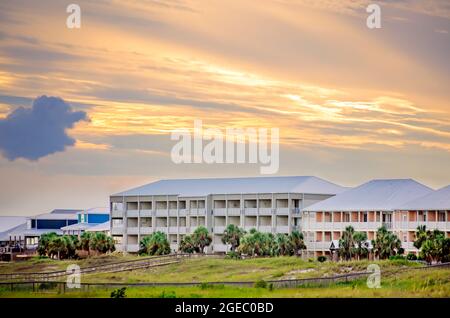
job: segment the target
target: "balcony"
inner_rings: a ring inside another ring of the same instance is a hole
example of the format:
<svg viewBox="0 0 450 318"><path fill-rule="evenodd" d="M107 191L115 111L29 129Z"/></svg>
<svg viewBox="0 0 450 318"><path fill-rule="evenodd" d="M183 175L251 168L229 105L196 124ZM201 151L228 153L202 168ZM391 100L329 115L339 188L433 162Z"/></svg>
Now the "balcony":
<svg viewBox="0 0 450 318"><path fill-rule="evenodd" d="M124 231L123 226L119 226L121 227L113 227L111 230L111 234L114 235L119 235L124 233Z"/></svg>
<svg viewBox="0 0 450 318"><path fill-rule="evenodd" d="M178 233L181 234L186 234L187 232L187 228L184 226L180 226L178 229Z"/></svg>
<svg viewBox="0 0 450 318"><path fill-rule="evenodd" d="M113 210L111 214L111 217L114 218L122 218L123 216L123 211L119 210Z"/></svg>
<svg viewBox="0 0 450 318"><path fill-rule="evenodd" d="M140 216L143 217L151 217L152 215L152 210L141 210L140 212Z"/></svg>
<svg viewBox="0 0 450 318"><path fill-rule="evenodd" d="M213 214L216 216L225 216L226 214L226 209L224 208L214 208L213 210Z"/></svg>
<svg viewBox="0 0 450 318"><path fill-rule="evenodd" d="M140 230L140 234L145 235L152 234L153 232L153 228L151 227L141 227Z"/></svg>
<svg viewBox="0 0 450 318"><path fill-rule="evenodd" d="M244 210L244 214L247 215L257 215L258 211L258 209L256 208L245 208Z"/></svg>
<svg viewBox="0 0 450 318"><path fill-rule="evenodd" d="M293 208L292 211L293 214L300 214L300 208Z"/></svg>
<svg viewBox="0 0 450 318"><path fill-rule="evenodd" d="M156 216L165 217L163 216L168 216L168 210L166 209L160 209L156 210Z"/></svg>
<svg viewBox="0 0 450 318"><path fill-rule="evenodd" d="M127 247L127 251L130 252L138 252L139 250L139 245L137 244L128 244Z"/></svg>
<svg viewBox="0 0 450 318"><path fill-rule="evenodd" d="M289 226L285 225L286 226L282 225L284 226L276 226L276 233L289 233Z"/></svg>
<svg viewBox="0 0 450 318"><path fill-rule="evenodd" d="M169 216L176 217L178 213L178 210L176 209L170 209L169 212Z"/></svg>
<svg viewBox="0 0 450 318"><path fill-rule="evenodd" d="M168 230L168 227L164 227L158 226L155 228L155 231L159 231L167 234Z"/></svg>
<svg viewBox="0 0 450 318"><path fill-rule="evenodd" d="M241 211L240 208L228 208L228 216L240 216Z"/></svg>
<svg viewBox="0 0 450 318"><path fill-rule="evenodd" d="M137 235L139 232L139 228L137 227L127 227L127 234Z"/></svg>
<svg viewBox="0 0 450 318"><path fill-rule="evenodd" d="M139 215L139 211L137 210L127 210L127 217L136 217L136 219Z"/></svg>
<svg viewBox="0 0 450 318"><path fill-rule="evenodd" d="M206 209L204 208L201 208L197 209L197 214L200 215L205 215L206 213Z"/></svg>
<svg viewBox="0 0 450 318"><path fill-rule="evenodd" d="M178 227L176 226L171 226L168 228L168 232L171 234L177 234L178 232Z"/></svg>
<svg viewBox="0 0 450 318"><path fill-rule="evenodd" d="M277 208L276 210L276 214L279 215L289 215L289 208Z"/></svg>
<svg viewBox="0 0 450 318"><path fill-rule="evenodd" d="M259 215L268 215L268 216L272 214L272 209L270 208L259 208Z"/></svg>
<svg viewBox="0 0 450 318"><path fill-rule="evenodd" d="M259 226L258 229L261 232L267 233L271 233L272 231L272 226L268 226L262 225L263 226Z"/></svg>
<svg viewBox="0 0 450 318"><path fill-rule="evenodd" d="M178 247L179 247L177 243L171 243L170 245L170 249L173 250L178 251Z"/></svg>
<svg viewBox="0 0 450 318"><path fill-rule="evenodd" d="M187 214L187 210L185 209L180 209L179 212L179 216L186 216Z"/></svg>

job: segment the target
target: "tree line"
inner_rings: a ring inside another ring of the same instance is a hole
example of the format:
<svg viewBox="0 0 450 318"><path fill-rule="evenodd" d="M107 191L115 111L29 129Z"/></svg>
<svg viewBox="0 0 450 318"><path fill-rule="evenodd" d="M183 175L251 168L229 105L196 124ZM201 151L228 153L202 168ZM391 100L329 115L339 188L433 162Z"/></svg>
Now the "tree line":
<svg viewBox="0 0 450 318"><path fill-rule="evenodd" d="M112 238L104 233L100 232L95 233L93 232L85 232L79 237L75 235L63 235L61 236L54 232L41 235L38 244L37 251L40 256L46 256L50 258L63 259L69 259L78 257L77 251L87 251L88 255L89 255L93 252L102 254L115 251L114 243Z"/></svg>
<svg viewBox="0 0 450 318"><path fill-rule="evenodd" d="M375 238L371 240L371 248L365 232L356 232L352 226L347 226L339 241L338 254L342 259L349 260L354 258L358 259L367 258L371 251L377 259L399 258L403 258L404 250L402 247L401 241L396 234L387 230L384 226L379 228L376 233ZM410 260L422 259L429 263L442 262L450 262L450 238L446 238L444 232L437 230L430 231L426 229L426 226L419 226L415 233L415 240L413 244L419 251L418 258L414 253L410 253L405 257Z"/></svg>
<svg viewBox="0 0 450 318"><path fill-rule="evenodd" d="M265 256L298 255L306 246L303 240L303 234L298 231L294 231L290 234L280 234L264 233L253 229L247 232L235 225L229 224L224 231L222 238L222 243L230 245L230 250L232 254L240 255ZM200 226L190 235L185 235L180 243L179 251L185 253L204 253L206 247L212 243L212 238L208 231L204 226ZM169 243L166 234L158 231L141 239L139 253L142 255L157 255L168 254L171 252Z"/></svg>

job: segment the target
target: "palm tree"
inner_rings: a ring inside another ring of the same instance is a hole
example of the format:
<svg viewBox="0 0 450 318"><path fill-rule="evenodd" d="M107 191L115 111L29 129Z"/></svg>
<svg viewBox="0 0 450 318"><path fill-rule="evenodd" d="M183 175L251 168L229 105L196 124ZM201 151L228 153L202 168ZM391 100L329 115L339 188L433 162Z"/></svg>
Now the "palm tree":
<svg viewBox="0 0 450 318"><path fill-rule="evenodd" d="M88 252L88 256L90 256L90 242L93 236L93 233L91 232L83 232L80 237L79 243L79 247L80 249Z"/></svg>
<svg viewBox="0 0 450 318"><path fill-rule="evenodd" d="M415 233L415 237L416 239L413 244L418 250L420 250L423 243L430 237L431 233L429 230L427 230L425 225L422 225L418 226Z"/></svg>
<svg viewBox="0 0 450 318"><path fill-rule="evenodd" d="M39 240L38 244L37 251L40 256L43 256L48 255L49 248L49 244L53 238L57 237L57 235L55 232L52 232L48 233L42 234Z"/></svg>
<svg viewBox="0 0 450 318"><path fill-rule="evenodd" d="M67 253L67 249L66 242L62 237L58 236L52 238L48 245L48 252L50 257L52 258L56 255L58 260L61 259L61 254Z"/></svg>
<svg viewBox="0 0 450 318"><path fill-rule="evenodd" d="M194 241L191 235L187 235L181 240L179 250L185 253L193 253L198 251L196 245L195 247Z"/></svg>
<svg viewBox="0 0 450 318"><path fill-rule="evenodd" d="M114 243L111 237L107 236L106 234L101 232L98 232L91 236L91 238L89 244L89 248L96 251L100 253L105 253L114 251L115 249Z"/></svg>
<svg viewBox="0 0 450 318"><path fill-rule="evenodd" d="M354 250L355 255L356 255L358 260L368 255L368 249L367 236L366 232L355 232L353 236L353 239L356 246Z"/></svg>
<svg viewBox="0 0 450 318"><path fill-rule="evenodd" d="M347 260L351 260L355 244L354 238L354 234L355 232L353 227L351 226L347 226L341 237L339 241L339 254Z"/></svg>
<svg viewBox="0 0 450 318"><path fill-rule="evenodd" d="M399 238L393 233L388 231L384 225L377 230L376 239L372 241L373 248L375 255L381 259L385 259L397 254L401 254L403 250L401 246L401 242Z"/></svg>
<svg viewBox="0 0 450 318"><path fill-rule="evenodd" d="M222 237L222 242L225 244L230 244L231 246L231 251L235 251L236 247L239 246L241 238L242 238L245 233L245 231L233 224L229 224L226 228Z"/></svg>
<svg viewBox="0 0 450 318"><path fill-rule="evenodd" d="M200 227L197 227L192 235L192 236L194 243L198 248L201 253L205 253L204 252L205 247L210 245L212 241L212 237L209 234L208 230L203 226L198 226Z"/></svg>
<svg viewBox="0 0 450 318"><path fill-rule="evenodd" d="M170 245L168 241L165 233L158 231L148 236L143 237L140 242L140 249L139 254L157 255L162 255L170 253Z"/></svg>
<svg viewBox="0 0 450 318"><path fill-rule="evenodd" d="M295 230L290 234L289 238L291 245L293 249L294 255L299 255L300 251L307 248L304 242L304 238L302 233L296 230Z"/></svg>
<svg viewBox="0 0 450 318"><path fill-rule="evenodd" d="M290 245L290 241L287 235L286 234L278 233L275 237L276 249L274 254L277 255L282 255L282 256L290 254L292 250L292 246Z"/></svg>

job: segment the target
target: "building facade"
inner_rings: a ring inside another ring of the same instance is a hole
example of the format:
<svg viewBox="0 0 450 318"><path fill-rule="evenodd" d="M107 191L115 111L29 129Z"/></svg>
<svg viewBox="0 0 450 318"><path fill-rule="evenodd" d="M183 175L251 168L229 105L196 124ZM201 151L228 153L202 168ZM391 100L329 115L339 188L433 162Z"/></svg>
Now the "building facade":
<svg viewBox="0 0 450 318"><path fill-rule="evenodd" d="M178 250L178 246L185 235L190 234L199 226L205 226L214 238L210 248L210 252L225 252L230 248L222 243L222 236L227 224L234 224L246 230L254 228L260 231L274 233L290 233L293 229L301 230L301 212L305 207L343 192L347 189L340 186L316 177L269 177L247 178L204 179L163 180L110 196L111 220L111 234L115 240L117 249L130 252L138 252L141 237L159 231L167 234L172 250Z"/></svg>
<svg viewBox="0 0 450 318"><path fill-rule="evenodd" d="M338 240L347 226L351 226L357 231L366 232L369 241L375 238L377 229L384 226L389 230L394 232L401 240L406 253L410 252L417 253L417 249L413 245L416 230L419 225L425 225L429 230L438 229L444 231L450 237L450 203L450 186L440 191L435 191L411 179L396 179L394 180L373 180L331 198L308 207L303 212L302 225L308 254L312 256L323 255L330 255L330 246ZM437 207L436 202L440 202Z"/></svg>

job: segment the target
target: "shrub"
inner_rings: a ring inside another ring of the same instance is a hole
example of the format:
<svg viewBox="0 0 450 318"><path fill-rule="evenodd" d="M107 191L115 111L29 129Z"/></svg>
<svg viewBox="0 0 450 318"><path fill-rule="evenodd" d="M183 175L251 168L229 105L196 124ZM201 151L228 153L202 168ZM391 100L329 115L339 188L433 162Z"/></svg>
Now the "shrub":
<svg viewBox="0 0 450 318"><path fill-rule="evenodd" d="M227 259L239 259L241 258L240 254L234 251L229 251L226 256Z"/></svg>
<svg viewBox="0 0 450 318"><path fill-rule="evenodd" d="M323 255L321 255L317 257L317 260L322 263L326 261L327 259L327 257Z"/></svg>
<svg viewBox="0 0 450 318"><path fill-rule="evenodd" d="M263 280L259 280L255 282L254 287L257 288L267 288L267 282Z"/></svg>
<svg viewBox="0 0 450 318"><path fill-rule="evenodd" d="M313 261L314 263L314 259L312 258L308 258L308 262L312 263Z"/></svg>
<svg viewBox="0 0 450 318"><path fill-rule="evenodd" d="M407 254L406 258L407 260L411 260L412 261L417 260L417 256L413 253L411 252Z"/></svg>
<svg viewBox="0 0 450 318"><path fill-rule="evenodd" d="M164 290L159 296L159 298L176 298L176 295L174 291L168 292L167 294Z"/></svg>
<svg viewBox="0 0 450 318"><path fill-rule="evenodd" d="M117 289L111 292L110 297L113 298L126 298L126 287L122 287L122 288Z"/></svg>
<svg viewBox="0 0 450 318"><path fill-rule="evenodd" d="M401 255L392 255L394 256L390 256L389 259L390 260L404 260L406 259L405 256Z"/></svg>

